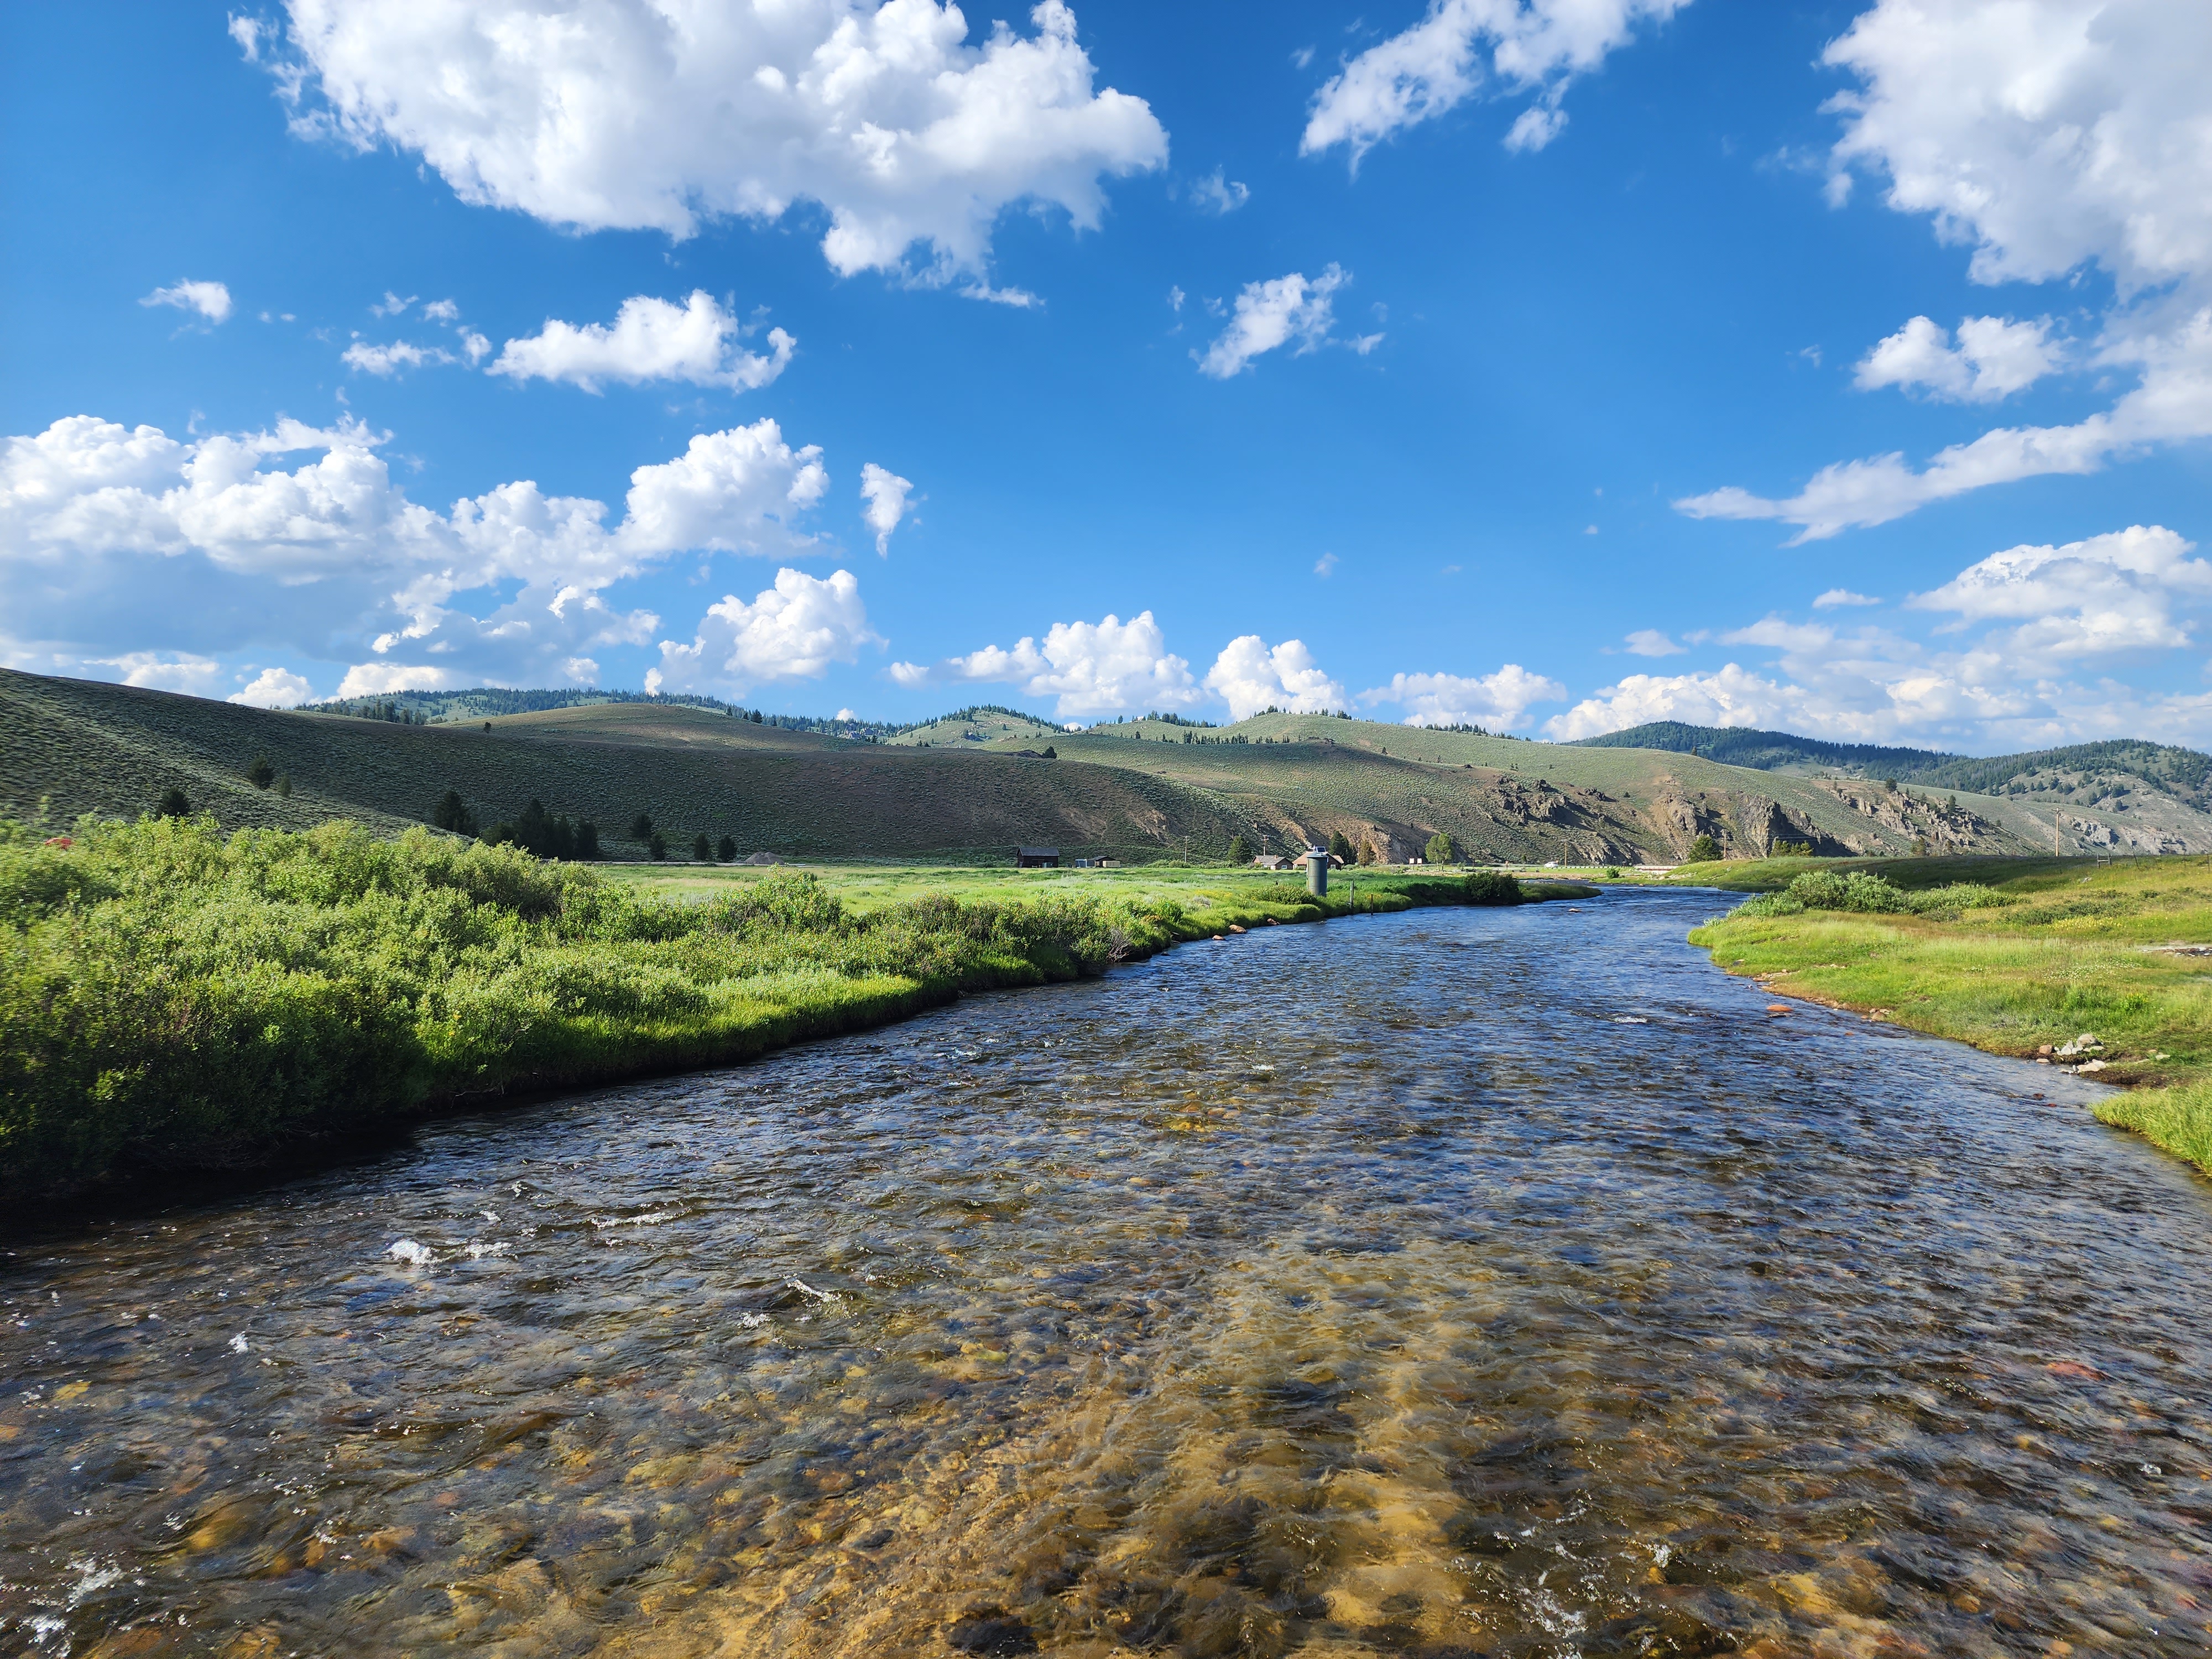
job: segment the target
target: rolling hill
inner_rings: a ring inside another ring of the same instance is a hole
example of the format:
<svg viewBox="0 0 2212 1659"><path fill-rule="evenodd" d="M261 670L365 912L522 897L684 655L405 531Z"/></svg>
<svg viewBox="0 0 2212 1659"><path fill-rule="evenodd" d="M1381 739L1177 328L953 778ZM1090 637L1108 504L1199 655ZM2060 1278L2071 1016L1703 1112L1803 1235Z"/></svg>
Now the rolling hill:
<svg viewBox="0 0 2212 1659"><path fill-rule="evenodd" d="M2212 817L2197 805L2211 763L2189 751L2114 744L2019 758L2015 768L1915 750L1940 763L1893 787L1851 774L1733 765L1685 749L1551 744L1314 715L1264 714L1224 728L1150 718L1072 731L1009 710L978 707L876 740L836 736L831 722L756 723L708 707L641 700L567 701L486 719L416 724L314 712L266 712L161 692L0 672L0 811L136 815L174 786L227 824L301 826L347 817L387 834L426 820L447 788L459 791L483 823L513 817L533 797L552 811L593 820L611 856L641 856L627 828L644 811L678 848L700 833L792 858L1000 861L1019 842L1052 842L1071 855L1219 858L1240 831L1265 850L1287 852L1338 832L1397 861L1414 854L1440 830L1476 859L1516 862L1673 862L1703 833L1735 854L1764 854L1785 843L1829 854L2212 851ZM255 787L244 775L258 754L286 777L290 795Z"/></svg>
<svg viewBox="0 0 2212 1659"><path fill-rule="evenodd" d="M1850 769L1881 777L1919 776L1923 772L1966 758L1948 753L1903 747L1831 743L1784 732L1746 728L1719 728L1664 720L1571 742L1565 746L1644 749L1698 755L1726 764L1759 769Z"/></svg>

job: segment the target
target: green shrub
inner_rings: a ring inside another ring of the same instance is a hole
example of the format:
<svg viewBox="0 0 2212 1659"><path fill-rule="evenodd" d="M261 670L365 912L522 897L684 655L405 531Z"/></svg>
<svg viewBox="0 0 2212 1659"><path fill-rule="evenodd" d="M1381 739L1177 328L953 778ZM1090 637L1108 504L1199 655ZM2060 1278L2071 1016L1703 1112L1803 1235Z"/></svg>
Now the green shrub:
<svg viewBox="0 0 2212 1659"><path fill-rule="evenodd" d="M1714 839L1710 834L1700 834L1693 841L1683 860L1686 864L1693 864L1718 861L1722 856Z"/></svg>
<svg viewBox="0 0 2212 1659"><path fill-rule="evenodd" d="M1468 904L1486 906L1514 905L1522 902L1524 896L1517 881L1506 872L1492 870L1475 870L1464 878L1466 901Z"/></svg>
<svg viewBox="0 0 2212 1659"><path fill-rule="evenodd" d="M1451 837L1447 834L1440 831L1432 835L1426 845L1424 854L1425 861L1431 865L1448 865L1455 861L1455 851Z"/></svg>
<svg viewBox="0 0 2212 1659"><path fill-rule="evenodd" d="M266 789L273 784L276 775L276 768L265 753L257 753L246 769L245 777L258 789Z"/></svg>

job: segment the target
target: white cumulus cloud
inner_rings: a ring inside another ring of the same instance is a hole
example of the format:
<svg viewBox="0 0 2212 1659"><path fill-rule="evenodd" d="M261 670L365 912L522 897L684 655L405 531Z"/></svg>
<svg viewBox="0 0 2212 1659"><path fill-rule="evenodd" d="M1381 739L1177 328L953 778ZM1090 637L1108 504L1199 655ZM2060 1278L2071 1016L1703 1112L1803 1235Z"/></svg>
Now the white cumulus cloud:
<svg viewBox="0 0 2212 1659"><path fill-rule="evenodd" d="M373 0L287 0L289 45L279 51L265 30L240 37L248 57L267 60L295 108L295 126L368 149L386 143L424 158L465 202L520 210L551 224L586 229L649 228L688 237L703 216L733 215L773 222L799 200L820 203L830 220L822 250L837 272L901 269L917 244L933 276L982 270L997 216L1013 204L1054 204L1085 229L1099 223L1103 179L1158 167L1167 159L1167 136L1143 99L1093 86L1094 70L1062 0L1044 0L1030 12L1030 33L997 26L971 47L966 15L934 0L778 0L778 3L707 5L694 0L602 0L551 10L532 0L397 7Z"/></svg>
<svg viewBox="0 0 2212 1659"><path fill-rule="evenodd" d="M1969 275L1978 283L2058 281L2094 266L2111 276L2118 296L2080 362L2136 381L2111 408L2069 426L1995 428L1913 466L1900 452L1825 465L1795 495L1770 498L1733 486L1676 502L1692 516L1775 520L1798 526L1797 544L1886 522L1960 493L2040 476L2087 473L2150 447L2212 436L2212 108L2202 89L2212 78L2212 9L2185 0L1876 0L1826 52L1826 61L1856 76L1859 86L1832 101L1844 118L1831 193L1839 199L1859 172L1886 180L1890 208L1930 216L1938 239L1972 248ZM1988 340L1990 379L1976 362L1947 362L1932 325L1884 343L1902 373L1924 369L1928 389L1953 395L1990 395L2039 365L2033 344L2016 332Z"/></svg>
<svg viewBox="0 0 2212 1659"><path fill-rule="evenodd" d="M1908 600L1911 608L1953 613L1956 629L1984 621L2018 621L2003 642L2018 660L2048 668L2061 659L2179 648L2191 644L2193 617L2212 605L2212 563L2189 556L2195 545L2164 526L2138 526L2062 545L2021 546L1990 555L1942 586Z"/></svg>
<svg viewBox="0 0 2212 1659"><path fill-rule="evenodd" d="M833 664L854 662L862 646L884 643L869 627L856 577L842 568L823 580L787 567L778 571L774 585L749 602L730 594L708 609L691 642L660 641L661 664L645 677L647 691L694 691L713 687L738 692L766 681L818 678Z"/></svg>
<svg viewBox="0 0 2212 1659"><path fill-rule="evenodd" d="M433 666L366 663L350 667L334 695L338 698L386 696L398 691L453 690L458 680L453 672Z"/></svg>
<svg viewBox="0 0 2212 1659"><path fill-rule="evenodd" d="M1922 390L1933 396L1959 401L1995 402L2029 386L2059 367L2061 353L2049 338L2050 319L2021 322L1992 317L1967 318L1960 323L1955 347L1945 330L1924 315L1911 318L1901 330L1879 342L1855 368L1855 384L1866 391L1886 386Z"/></svg>
<svg viewBox="0 0 2212 1659"><path fill-rule="evenodd" d="M536 336L509 340L485 372L523 381L536 379L568 382L595 393L607 380L637 385L653 380L676 380L741 392L761 388L775 380L790 362L797 342L781 327L769 331L767 356L748 352L740 344L744 331L739 321L703 290L695 290L682 307L656 297L640 295L623 301L611 325L549 319Z"/></svg>
<svg viewBox="0 0 2212 1659"><path fill-rule="evenodd" d="M143 649L109 658L87 658L88 664L118 670L123 684L200 696L213 687L221 672L220 664L214 659L189 653Z"/></svg>
<svg viewBox="0 0 2212 1659"><path fill-rule="evenodd" d="M1258 634L1237 637L1223 648L1203 684L1227 702L1232 720L1241 721L1270 707L1301 714L1325 713L1348 706L1349 700L1345 687L1322 670L1304 641L1291 638L1270 648Z"/></svg>
<svg viewBox="0 0 2212 1659"><path fill-rule="evenodd" d="M39 641L48 664L71 660L176 676L168 664L278 644L307 658L362 655L348 683L358 690L473 683L560 683L599 645L651 643L659 618L610 603L611 587L681 552L787 553L813 544L801 521L829 485L818 448L790 445L773 420L698 435L672 460L635 467L618 522L599 500L545 495L533 481L510 482L439 511L409 500L380 453L384 437L349 421L325 429L286 419L268 430L184 440L80 415L0 443L0 577L10 596L9 634ZM161 644L161 655L123 660Z"/></svg>
<svg viewBox="0 0 2212 1659"><path fill-rule="evenodd" d="M876 533L876 546L880 557L887 555L890 538L906 514L908 497L913 487L911 482L872 462L863 464L861 493L866 504L863 513L866 522Z"/></svg>
<svg viewBox="0 0 2212 1659"><path fill-rule="evenodd" d="M158 288L137 301L143 307L167 307L195 313L212 325L225 322L234 308L232 297L227 285L222 282L185 280L170 287Z"/></svg>
<svg viewBox="0 0 2212 1659"><path fill-rule="evenodd" d="M1446 673L1397 673L1389 684L1361 692L1358 700L1364 705L1391 704L1408 709L1403 723L1417 726L1477 725L1500 729L1518 725L1531 704L1563 700L1568 694L1565 685L1514 664L1506 664L1491 675L1467 678Z"/></svg>
<svg viewBox="0 0 2212 1659"><path fill-rule="evenodd" d="M1344 143L1355 158L1406 127L1443 115L1495 82L1505 92L1538 92L1540 100L1517 117L1504 141L1514 149L1540 149L1559 132L1566 119L1559 105L1572 80L1596 68L1608 52L1627 43L1639 24L1665 22L1688 0L1432 0L1422 21L1353 58L1318 94L1301 141L1301 152L1310 155Z"/></svg>
<svg viewBox="0 0 2212 1659"><path fill-rule="evenodd" d="M1675 642L1662 630L1646 629L1634 631L1625 637L1625 648L1632 654L1650 659L1683 653L1687 647Z"/></svg>
<svg viewBox="0 0 2212 1659"><path fill-rule="evenodd" d="M249 684L227 698L228 702L264 708L290 708L312 700L312 684L301 675L277 668L265 668Z"/></svg>
<svg viewBox="0 0 2212 1659"><path fill-rule="evenodd" d="M2160 653L2193 652L2212 605L2212 566L2172 530L2141 526L2060 546L2019 546L1984 558L1905 607L1939 618L1923 639L1879 626L1844 629L1774 616L1717 635L1723 643L1771 650L1772 661L1678 676L1632 675L1601 690L1546 725L1553 738L1576 738L1662 719L1717 726L1776 727L1844 740L1934 742L1988 753L2130 734L2202 745L2212 732L2212 694L2148 690L2119 677L2154 665Z"/></svg>
<svg viewBox="0 0 2212 1659"><path fill-rule="evenodd" d="M1026 635L1010 648L990 647L932 665L895 662L889 670L896 683L911 688L933 683L993 682L1015 684L1030 696L1053 696L1061 717L1188 707L1203 698L1185 659L1167 651L1163 631L1149 609L1125 623L1110 612L1100 622L1054 623L1042 642Z"/></svg>
<svg viewBox="0 0 2212 1659"><path fill-rule="evenodd" d="M1288 343L1295 345L1294 355L1306 355L1327 343L1334 325L1333 295L1350 281L1349 276L1333 262L1316 279L1294 272L1275 279L1248 283L1237 297L1230 325L1198 361L1201 373L1218 379L1229 379L1248 368L1253 358ZM1379 335L1360 343L1363 356Z"/></svg>
<svg viewBox="0 0 2212 1659"><path fill-rule="evenodd" d="M1815 609L1828 609L1838 607L1861 607L1880 605L1881 599L1857 593L1846 588L1837 587L1826 590L1814 599L1812 604Z"/></svg>

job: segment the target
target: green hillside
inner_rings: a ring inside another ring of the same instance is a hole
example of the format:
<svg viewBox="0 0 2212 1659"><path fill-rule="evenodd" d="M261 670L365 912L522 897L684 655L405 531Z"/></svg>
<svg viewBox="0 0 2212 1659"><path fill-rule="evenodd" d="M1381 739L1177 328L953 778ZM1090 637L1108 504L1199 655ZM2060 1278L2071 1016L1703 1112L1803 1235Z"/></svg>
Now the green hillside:
<svg viewBox="0 0 2212 1659"><path fill-rule="evenodd" d="M173 786L227 826L301 827L349 817L385 834L426 821L446 789L456 789L485 824L514 817L534 797L552 811L593 820L612 855L641 855L624 837L632 817L641 811L679 848L700 833L789 857L1005 858L1018 842L1051 842L1068 850L1152 858L1172 850L1219 854L1242 825L1226 806L1160 778L1105 767L888 747L791 731L666 703L598 702L468 724L406 725L334 715L264 711L166 693L0 672L0 810L27 814L45 798L58 819L84 812L137 817ZM291 783L289 798L247 781L246 768L260 755Z"/></svg>
<svg viewBox="0 0 2212 1659"><path fill-rule="evenodd" d="M1948 753L1905 747L1832 743L1779 732L1738 728L1719 728L1664 720L1575 741L1568 746L1633 748L1699 755L1726 764L1764 770L1809 766L1856 769L1880 776L1911 777L1965 758Z"/></svg>
<svg viewBox="0 0 2212 1659"><path fill-rule="evenodd" d="M2045 765L2024 775L2075 793L1976 793L1971 778L1892 787L1862 778L1742 768L1681 750L1562 744L1315 715L1267 714L1225 727L1151 717L1070 731L1010 709L976 707L877 739L835 735L830 722L754 723L716 708L639 698L568 702L493 717L423 724L307 712L267 712L161 692L0 672L0 811L137 816L174 787L225 824L295 827L350 817L384 835L428 820L448 788L486 825L513 818L534 798L553 813L591 820L611 857L641 857L629 828L642 811L679 852L698 834L789 858L1001 862L1018 842L1054 843L1069 856L1221 858L1240 832L1261 851L1285 853L1338 834L1395 863L1419 855L1438 831L1476 860L1603 865L1675 861L1703 835L1735 858L1802 846L1825 856L2212 850L2212 818L2177 792L2203 787L2174 751L2141 744L2116 759L2169 767L2166 790ZM258 756L291 789L257 788L246 774Z"/></svg>

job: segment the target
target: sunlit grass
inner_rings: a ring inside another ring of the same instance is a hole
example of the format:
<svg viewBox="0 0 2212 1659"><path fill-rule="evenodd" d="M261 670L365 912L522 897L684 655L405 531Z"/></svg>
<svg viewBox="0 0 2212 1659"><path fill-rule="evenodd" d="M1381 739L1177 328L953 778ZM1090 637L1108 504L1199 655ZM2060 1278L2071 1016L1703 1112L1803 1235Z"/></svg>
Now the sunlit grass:
<svg viewBox="0 0 2212 1659"><path fill-rule="evenodd" d="M1903 1026L2023 1058L2090 1033L2102 1043L2105 1081L2179 1087L2114 1101L2100 1115L2129 1125L2203 1164L2212 1140L2212 957L2169 947L2212 945L2212 860L2164 858L2105 861L2047 860L1995 887L2003 903L1939 917L1814 910L1784 915L1737 915L1707 924L1690 936L1731 972L1758 976L1778 990L1869 1012ZM1961 864L1963 860L1905 860L1899 864Z"/></svg>

